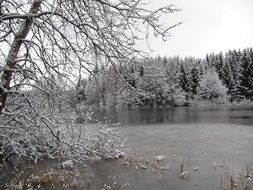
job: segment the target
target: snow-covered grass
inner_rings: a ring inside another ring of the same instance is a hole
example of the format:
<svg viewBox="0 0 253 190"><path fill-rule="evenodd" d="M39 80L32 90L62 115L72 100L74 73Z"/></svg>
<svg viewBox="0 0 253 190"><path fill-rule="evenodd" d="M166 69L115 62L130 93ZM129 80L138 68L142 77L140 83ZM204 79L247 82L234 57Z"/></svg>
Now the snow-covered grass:
<svg viewBox="0 0 253 190"><path fill-rule="evenodd" d="M236 175L233 174L233 170L230 167L229 162L225 163L227 164L222 165L222 172L220 175L220 188L224 190L248 190L252 189L252 175L250 170L252 170L247 165Z"/></svg>
<svg viewBox="0 0 253 190"><path fill-rule="evenodd" d="M190 157L171 159L173 157L168 157L163 155L159 155L148 158L139 153L135 152L121 159L113 160L112 163L103 161L99 163L87 165L78 165L63 170L55 167L52 168L48 162L38 166L35 170L31 170L24 168L22 172L18 172L11 178L5 182L5 187L10 187L7 189L80 189L90 189L111 190L136 189L136 183L142 182L147 183L147 179L152 180L152 185L157 184L155 189L164 189L164 187L171 189L172 178L178 185L178 187L184 187L183 189L188 189L187 184L190 189L193 180L197 181L201 184L201 171L204 170L203 165L198 168L194 162L191 162ZM252 167L246 166L240 171L235 173L229 162L222 162L212 167L211 163L208 163L209 171L213 176L209 179L216 179L207 189L240 190L248 190L252 189ZM137 181L130 178L130 176L138 176ZM114 171L113 170L120 170L116 178ZM162 188L159 184L163 184ZM186 185L182 186L179 183Z"/></svg>

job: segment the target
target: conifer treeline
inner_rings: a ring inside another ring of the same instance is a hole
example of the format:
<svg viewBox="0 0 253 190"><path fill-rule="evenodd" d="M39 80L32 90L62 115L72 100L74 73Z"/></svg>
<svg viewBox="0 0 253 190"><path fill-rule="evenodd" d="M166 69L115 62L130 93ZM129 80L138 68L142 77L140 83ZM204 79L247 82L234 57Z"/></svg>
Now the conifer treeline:
<svg viewBox="0 0 253 190"><path fill-rule="evenodd" d="M207 56L206 60L207 64L215 68L221 80L228 90L228 94L231 102L236 101L240 101L244 99L251 100L253 99L253 52L252 48L248 48L250 49L245 49L241 52L236 50L227 52L224 56L221 52L219 55L214 55L214 54Z"/></svg>
<svg viewBox="0 0 253 190"><path fill-rule="evenodd" d="M251 47L247 49L227 51L226 53L212 54L207 55L205 59L199 59L192 57L181 58L179 57L158 57L140 61L140 64L130 63L127 65L119 65L116 72L111 66L105 67L101 67L96 74L96 79L90 76L88 80L79 81L78 85L82 84L82 90L78 86L79 92L85 93L85 101L90 104L102 105L108 107L150 107L187 105L193 103L209 102L212 103L241 102L246 100L253 101L253 51Z"/></svg>

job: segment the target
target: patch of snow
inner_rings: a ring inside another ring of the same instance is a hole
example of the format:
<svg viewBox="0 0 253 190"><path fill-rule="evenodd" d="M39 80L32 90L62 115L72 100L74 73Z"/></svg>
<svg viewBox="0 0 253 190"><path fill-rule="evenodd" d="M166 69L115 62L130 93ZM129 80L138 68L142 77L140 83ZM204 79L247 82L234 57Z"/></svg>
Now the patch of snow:
<svg viewBox="0 0 253 190"><path fill-rule="evenodd" d="M166 158L165 155L159 155L161 156L156 156L155 159L157 161L161 161L165 159Z"/></svg>
<svg viewBox="0 0 253 190"><path fill-rule="evenodd" d="M61 164L64 169L72 169L74 167L74 163L73 160L68 160L63 162L61 163L63 164Z"/></svg>

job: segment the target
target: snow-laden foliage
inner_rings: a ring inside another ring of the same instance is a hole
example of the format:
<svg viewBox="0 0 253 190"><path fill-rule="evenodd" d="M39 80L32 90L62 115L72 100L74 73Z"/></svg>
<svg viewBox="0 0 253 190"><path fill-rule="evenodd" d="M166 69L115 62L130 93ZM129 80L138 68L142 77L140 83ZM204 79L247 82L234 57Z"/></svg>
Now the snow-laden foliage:
<svg viewBox="0 0 253 190"><path fill-rule="evenodd" d="M202 102L202 101L206 102L215 103L224 103L228 101L228 97L227 93L228 89L224 86L222 82L219 78L218 73L213 69L211 69L211 70L202 75L202 78L199 84L199 86L197 90L197 93L196 100Z"/></svg>
<svg viewBox="0 0 253 190"><path fill-rule="evenodd" d="M34 162L44 159L58 159L61 161L68 159L78 162L90 159L98 159L112 157L118 157L125 154L124 147L125 142L123 138L120 134L116 126L110 126L103 124L90 125L88 124L77 124L73 121L69 120L69 114L71 110L61 110L57 108L51 109L47 103L47 100L43 100L43 96L36 94L36 98L27 98L32 95L30 93L17 94L13 94L15 97L15 102L11 102L14 98L8 98L8 105L12 105L11 106L4 108L10 112L0 115L0 126L1 130L0 137L0 158L9 161L15 166L20 158L28 158ZM38 101L40 101L40 106L38 106Z"/></svg>

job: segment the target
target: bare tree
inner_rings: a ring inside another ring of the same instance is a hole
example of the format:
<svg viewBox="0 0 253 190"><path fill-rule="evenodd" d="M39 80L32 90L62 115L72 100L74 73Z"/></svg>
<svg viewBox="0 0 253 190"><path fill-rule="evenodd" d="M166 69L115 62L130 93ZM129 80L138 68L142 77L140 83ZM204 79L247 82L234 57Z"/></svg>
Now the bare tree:
<svg viewBox="0 0 253 190"><path fill-rule="evenodd" d="M20 126L37 126L41 124L45 125L51 133L53 138L60 142L59 134L59 130L54 127L57 122L52 123L52 115L53 111L47 113L48 117L44 116L43 105L48 105L44 100L48 98L52 101L52 95L61 96L61 87L66 86L69 80L77 78L78 72L86 72L93 74L98 64L103 64L105 61L110 63L115 69L118 63L126 63L139 56L142 52L135 48L136 41L148 38L150 34L166 39L169 35L169 30L181 23L170 26L165 26L160 23L160 19L162 15L173 13L179 10L175 6L171 5L154 10L148 9L146 3L141 0L19 0L15 1L9 0L0 0L0 115L0 127L11 126L15 123L15 127ZM3 146L3 138L12 138L11 133L1 134L2 142L0 142ZM30 114L29 117L23 113L24 110ZM17 115L22 119L17 119ZM39 118L39 120L33 118Z"/></svg>

